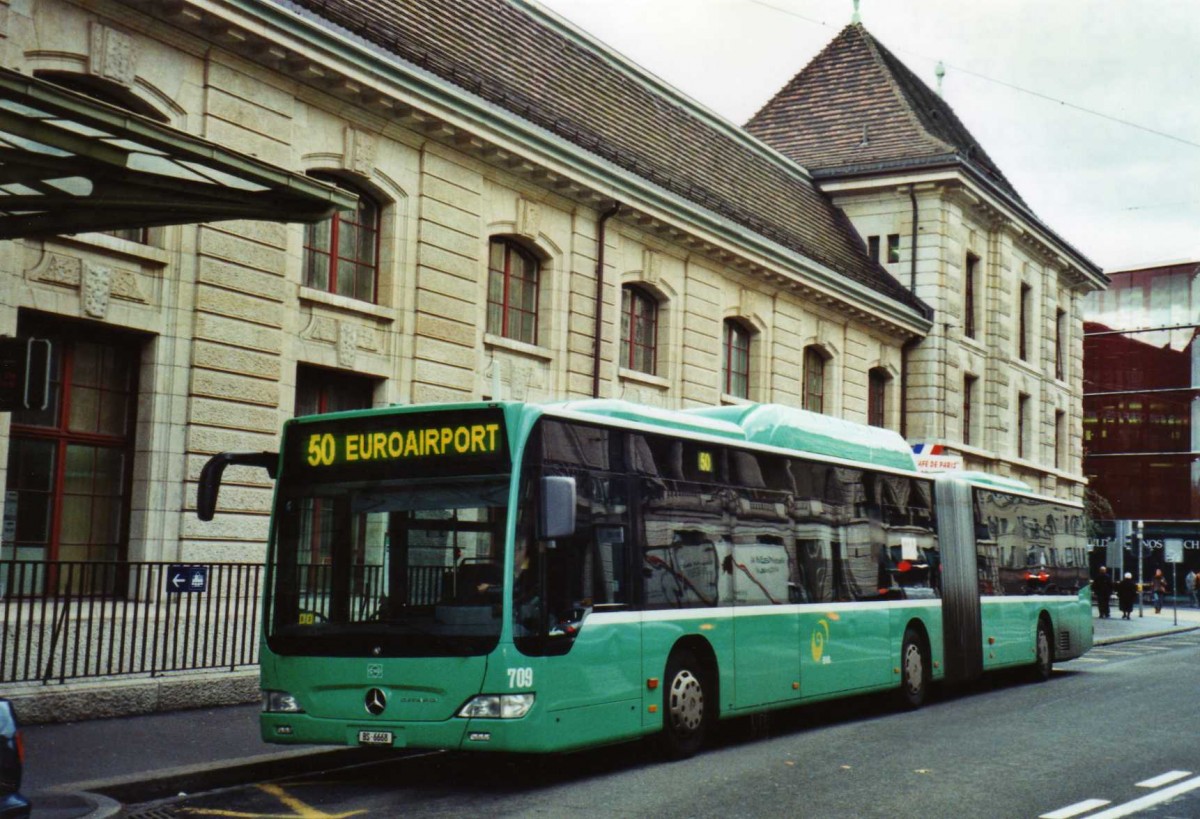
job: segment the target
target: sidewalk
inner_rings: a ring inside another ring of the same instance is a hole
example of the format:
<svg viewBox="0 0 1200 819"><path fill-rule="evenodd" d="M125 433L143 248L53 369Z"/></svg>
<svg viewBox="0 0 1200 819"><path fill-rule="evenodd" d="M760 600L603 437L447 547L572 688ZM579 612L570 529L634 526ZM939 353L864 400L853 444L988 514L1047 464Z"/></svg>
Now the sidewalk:
<svg viewBox="0 0 1200 819"><path fill-rule="evenodd" d="M259 737L256 705L235 705L125 717L25 726L26 765L23 792L33 801L33 819L104 819L121 815L121 803L135 804L186 792L198 792L240 783L291 776L372 759L388 753L370 749L305 746L290 747L264 744ZM1140 618L1135 607L1132 620L1124 621L1116 610L1111 620L1094 619L1096 646L1200 628L1200 610L1193 608L1165 611L1157 616L1150 607Z"/></svg>
<svg viewBox="0 0 1200 819"><path fill-rule="evenodd" d="M1110 619L1104 620L1094 617L1095 632L1094 641L1096 645L1101 645L1158 636L1163 634L1200 628L1200 609L1192 607L1164 608L1161 614L1154 614L1153 606L1147 605L1144 609L1144 616L1140 617L1138 606L1134 607L1131 620L1123 621L1114 596Z"/></svg>

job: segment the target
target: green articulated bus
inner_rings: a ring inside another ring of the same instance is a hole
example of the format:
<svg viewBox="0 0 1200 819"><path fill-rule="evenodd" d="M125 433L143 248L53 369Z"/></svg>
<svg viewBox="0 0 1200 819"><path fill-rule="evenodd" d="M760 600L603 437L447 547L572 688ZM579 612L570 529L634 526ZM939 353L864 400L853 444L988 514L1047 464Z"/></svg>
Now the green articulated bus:
<svg viewBox="0 0 1200 819"><path fill-rule="evenodd" d="M972 473L920 474L907 443L896 433L782 406L757 404L669 411L611 399L542 404L502 402L394 407L292 419L284 428L281 453L223 453L211 459L200 480L199 515L211 519L226 465L264 466L277 480L268 552L261 648L262 736L269 742L552 753L655 734L673 758L695 753L715 720L838 697L893 689L903 706L921 706L932 682L969 680L988 670L1021 666L1045 680L1054 661L1079 657L1093 638L1082 507L1033 494L1023 483Z"/></svg>

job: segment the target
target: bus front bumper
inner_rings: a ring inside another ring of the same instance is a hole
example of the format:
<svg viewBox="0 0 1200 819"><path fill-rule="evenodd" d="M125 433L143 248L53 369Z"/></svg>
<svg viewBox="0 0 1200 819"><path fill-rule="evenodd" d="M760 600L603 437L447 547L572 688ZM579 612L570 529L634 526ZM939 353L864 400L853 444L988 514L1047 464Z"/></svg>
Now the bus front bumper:
<svg viewBox="0 0 1200 819"><path fill-rule="evenodd" d="M338 719L320 719L304 713L261 713L260 729L263 742L281 744L316 744L358 747L433 749L504 752L531 752L547 750L545 740L540 731L532 730L528 720L473 719L455 718L438 722L390 722L375 720L364 720L360 723Z"/></svg>

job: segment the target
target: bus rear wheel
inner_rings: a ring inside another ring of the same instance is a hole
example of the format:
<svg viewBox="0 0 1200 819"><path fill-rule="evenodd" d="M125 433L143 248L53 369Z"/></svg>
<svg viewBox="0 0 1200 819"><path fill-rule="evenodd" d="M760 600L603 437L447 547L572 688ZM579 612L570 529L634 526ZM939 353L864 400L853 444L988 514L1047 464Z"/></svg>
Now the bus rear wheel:
<svg viewBox="0 0 1200 819"><path fill-rule="evenodd" d="M1053 649L1050 638L1050 631L1044 619L1038 621L1035 642L1035 661L1032 673L1033 680L1041 682L1049 680L1052 674L1053 664Z"/></svg>
<svg viewBox="0 0 1200 819"><path fill-rule="evenodd" d="M920 635L915 628L908 628L905 633L900 658L901 679L899 698L900 705L907 709L917 709L923 705L927 696L929 675L927 659Z"/></svg>
<svg viewBox="0 0 1200 819"><path fill-rule="evenodd" d="M709 721L710 705L706 696L706 687L704 670L691 651L680 649L673 652L669 657L664 677L663 706L663 729L660 736L660 745L663 752L668 758L677 759L687 758L695 754L703 744Z"/></svg>

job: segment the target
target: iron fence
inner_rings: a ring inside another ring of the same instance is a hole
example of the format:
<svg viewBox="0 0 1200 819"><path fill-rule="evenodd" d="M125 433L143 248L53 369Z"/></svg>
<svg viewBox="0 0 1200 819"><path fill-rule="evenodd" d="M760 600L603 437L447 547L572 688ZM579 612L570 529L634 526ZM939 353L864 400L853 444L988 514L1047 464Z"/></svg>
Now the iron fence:
<svg viewBox="0 0 1200 819"><path fill-rule="evenodd" d="M112 562L0 560L0 683L27 682L62 682L69 679L122 675L157 675L165 672L210 669L233 669L257 664L262 566L254 564L222 563L173 564L152 562Z"/></svg>

